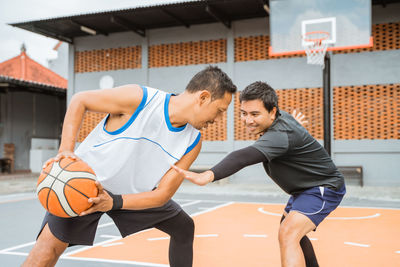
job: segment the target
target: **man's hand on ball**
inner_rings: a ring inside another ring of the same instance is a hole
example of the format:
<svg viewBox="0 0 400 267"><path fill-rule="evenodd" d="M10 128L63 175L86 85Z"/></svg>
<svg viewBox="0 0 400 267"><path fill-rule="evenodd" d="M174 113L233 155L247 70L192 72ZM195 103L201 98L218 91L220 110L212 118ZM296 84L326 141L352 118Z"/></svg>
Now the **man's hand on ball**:
<svg viewBox="0 0 400 267"><path fill-rule="evenodd" d="M44 163L42 167L42 169L44 169L50 164L53 162L56 162L64 158L70 158L74 160L78 160L79 158L75 155L73 151L61 151L63 152L59 152L55 157L51 158Z"/></svg>
<svg viewBox="0 0 400 267"><path fill-rule="evenodd" d="M95 183L98 189L98 196L93 198L89 198L88 201L89 203L93 203L93 204L90 208L83 212L78 215L82 216L90 214L96 212L100 211L101 212L106 212L112 209L113 205L113 200L111 196L104 190L101 184L97 181Z"/></svg>

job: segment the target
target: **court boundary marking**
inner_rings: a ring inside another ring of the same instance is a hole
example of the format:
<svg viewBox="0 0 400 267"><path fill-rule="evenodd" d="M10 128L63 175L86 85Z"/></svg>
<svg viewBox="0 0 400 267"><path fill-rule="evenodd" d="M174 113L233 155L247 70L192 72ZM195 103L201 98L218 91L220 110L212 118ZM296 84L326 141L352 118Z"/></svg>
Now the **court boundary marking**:
<svg viewBox="0 0 400 267"><path fill-rule="evenodd" d="M92 246L89 246L73 250L60 256L60 259L69 260L99 262L105 262L119 264L139 265L146 266L164 267L170 265L133 261L115 260L103 259L99 258L81 257L69 256L72 254L91 249L95 247L100 246L123 239L121 236L106 236L110 238L101 242L97 243ZM211 203L222 203L210 208L203 208L206 210L199 211L189 215L193 217L213 211L234 204L247 204L270 205L285 205L285 203L270 203L262 202L230 201L198 199L185 199L179 198L173 200L185 203L179 205L182 207L198 204L202 202ZM30 253L14 251L12 251L32 245L37 242L34 241L0 250L0 255L7 255L26 256ZM362 217L332 217L331 219L343 220L356 219L365 219L379 217L381 213L377 213L373 215ZM400 208L372 207L348 206L338 206L341 208L350 208L373 209L396 210L400 210ZM37 197L27 197L8 201L0 201L0 204L14 202L31 200ZM370 247L370 245L362 244L351 242L344 242L344 244L362 247ZM281 214L264 211L261 206L257 211L275 216L281 216ZM114 222L108 222L98 226L98 228L106 227L114 224ZM154 229L152 228L135 233L130 236L139 234ZM400 251L395 251L395 253L400 254ZM196 208L200 210L200 207Z"/></svg>

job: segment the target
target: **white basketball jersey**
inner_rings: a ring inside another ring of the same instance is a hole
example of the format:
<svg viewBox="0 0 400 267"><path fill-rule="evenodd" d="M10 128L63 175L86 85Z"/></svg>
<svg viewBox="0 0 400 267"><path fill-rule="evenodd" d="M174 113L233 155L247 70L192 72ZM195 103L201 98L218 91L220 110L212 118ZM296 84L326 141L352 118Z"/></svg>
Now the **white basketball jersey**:
<svg viewBox="0 0 400 267"><path fill-rule="evenodd" d="M143 97L141 103L126 124L116 131L110 132L105 129L109 114L100 122L79 146L75 152L77 156L86 162L95 172L98 179L104 188L115 194L126 194L150 191L156 187L165 173L170 169L170 165L175 163L183 156L192 150L198 143L200 139L200 132L191 125L187 124L178 128L171 125L168 112L168 107L171 94L149 87L143 87Z"/></svg>

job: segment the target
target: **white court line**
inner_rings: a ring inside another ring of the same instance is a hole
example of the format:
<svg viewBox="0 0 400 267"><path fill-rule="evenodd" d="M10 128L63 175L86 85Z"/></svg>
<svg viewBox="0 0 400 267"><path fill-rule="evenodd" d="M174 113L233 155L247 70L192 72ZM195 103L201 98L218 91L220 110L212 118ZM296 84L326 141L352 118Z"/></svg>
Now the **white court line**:
<svg viewBox="0 0 400 267"><path fill-rule="evenodd" d="M202 200L198 200L194 201L191 201L191 202L180 205L182 207L188 206L191 205L197 204L202 202Z"/></svg>
<svg viewBox="0 0 400 267"><path fill-rule="evenodd" d="M107 243L117 241L115 240L120 240L124 239L120 236L114 238L112 238L108 240L103 241L98 243L96 243L92 246L88 246L78 249L72 251L65 254L65 256L70 256L72 254L80 252L85 251L94 247L101 246ZM130 236L138 234L144 232L150 231L152 229L147 229L133 234L131 235Z"/></svg>
<svg viewBox="0 0 400 267"><path fill-rule="evenodd" d="M170 265L165 265L149 263L139 262L126 261L108 260L101 259L95 258L77 257L71 256L70 255L83 251L90 249L94 247L118 240L120 240L123 238L117 238L109 240L108 240L95 244L91 247L86 247L72 251L63 255L60 257L61 259L80 260L88 261L101 262L120 263L136 265L153 266L163 266L167 267ZM214 207L207 210L191 214L191 218L192 217L203 214L207 212L213 211L220 208L228 206L234 203L235 202L225 202L225 203ZM149 231L152 229L148 229L135 233L129 236L136 235L143 232ZM114 223L107 223L100 226L104 227L112 224Z"/></svg>
<svg viewBox="0 0 400 267"><path fill-rule="evenodd" d="M101 228L109 226L114 225L114 222L109 222L111 223L105 223L100 225L99 224L97 228Z"/></svg>
<svg viewBox="0 0 400 267"><path fill-rule="evenodd" d="M77 257L65 256L61 256L60 259L71 260L81 261L96 262L101 262L117 264L121 264L136 265L144 266L163 267L169 267L169 265L161 264L150 263L133 261L116 260L112 260L95 258Z"/></svg>
<svg viewBox="0 0 400 267"><path fill-rule="evenodd" d="M215 200L200 200L200 201L210 203L224 203L227 201ZM199 200L193 199L173 199L174 201L179 202L193 201L197 201Z"/></svg>
<svg viewBox="0 0 400 267"><path fill-rule="evenodd" d="M191 214L189 215L192 217L193 217L209 212L216 210L220 208L228 206L233 204L236 202L225 202L224 204L218 205L214 207L210 208L207 210L205 210Z"/></svg>
<svg viewBox="0 0 400 267"><path fill-rule="evenodd" d="M38 198L35 196L33 197L26 197L14 199L11 199L0 201L0 204L4 204L9 203L17 202L36 199Z"/></svg>
<svg viewBox="0 0 400 267"><path fill-rule="evenodd" d="M108 235L100 235L100 237L105 238L119 238L122 236Z"/></svg>
<svg viewBox="0 0 400 267"><path fill-rule="evenodd" d="M7 255L11 255L24 256L28 256L28 253L20 252L4 252L0 251L0 254Z"/></svg>
<svg viewBox="0 0 400 267"><path fill-rule="evenodd" d="M371 209L375 209L394 210L400 210L400 208L390 207L391 208L385 207L375 207L355 206L350 206L352 205L346 206L340 205L339 208L354 208ZM237 201L237 203L252 204L272 205L286 205L286 202L279 203L263 202L246 201L240 200L242 201ZM214 200L203 200L203 202L218 203L226 203L226 201ZM173 199L176 201L193 201L195 200L189 199ZM396 201L397 203L397 200L393 200Z"/></svg>
<svg viewBox="0 0 400 267"><path fill-rule="evenodd" d="M167 240L171 238L169 237L160 237L156 238L149 238L146 240L150 241L165 240ZM199 238L206 237L218 237L218 234L206 234L202 235L195 235L195 237L201 237Z"/></svg>
<svg viewBox="0 0 400 267"><path fill-rule="evenodd" d="M165 240L167 240L171 238L169 237L160 237L156 238L149 238L146 240L150 241Z"/></svg>
<svg viewBox="0 0 400 267"><path fill-rule="evenodd" d="M195 235L195 237L201 237L199 238L206 237L218 237L218 234L205 234L201 235Z"/></svg>
<svg viewBox="0 0 400 267"><path fill-rule="evenodd" d="M400 251L399 251L394 252L400 254Z"/></svg>
<svg viewBox="0 0 400 267"><path fill-rule="evenodd" d="M242 236L246 237L250 237L263 238L267 238L267 235L261 235L249 234L245 234Z"/></svg>
<svg viewBox="0 0 400 267"><path fill-rule="evenodd" d="M380 213L375 213L377 214L367 216L357 217L328 217L324 219L335 220L353 220L366 219L375 218L380 216ZM277 216L282 216L282 214L276 213L271 212L267 211L264 210L263 207L261 207L257 210L260 212L268 215Z"/></svg>
<svg viewBox="0 0 400 267"><path fill-rule="evenodd" d="M1 250L0 249L0 253L2 252L6 252L14 250L28 246L32 245L36 243L36 241L31 242L27 243L12 247Z"/></svg>
<svg viewBox="0 0 400 267"><path fill-rule="evenodd" d="M118 242L114 243L106 244L102 245L102 247L108 247L121 245L125 244L122 242Z"/></svg>
<svg viewBox="0 0 400 267"><path fill-rule="evenodd" d="M106 240L102 242L97 243L90 247L84 247L70 252L65 254L65 256L69 256L72 254L74 254L80 252L85 251L94 247L98 246L111 242L118 240L122 240L124 238L120 237L118 238L113 238L109 240ZM208 212L233 204L235 202L230 202L219 205L209 209L209 210L199 212L192 215L191 214L192 217L195 216ZM133 234L129 236L131 236L139 234L143 232L149 231L152 229L147 229ZM99 227L105 227L114 223L105 223L107 224L99 225Z"/></svg>
<svg viewBox="0 0 400 267"><path fill-rule="evenodd" d="M201 200L195 200L191 201L191 202L180 205L182 207L188 206L190 205L194 205L199 203L203 201ZM97 228L101 228L111 226L109 225L114 225L114 222L109 222L111 223L105 223L98 226Z"/></svg>
<svg viewBox="0 0 400 267"><path fill-rule="evenodd" d="M356 246L363 247L370 247L370 245L366 244L362 244L351 242L344 242L344 244Z"/></svg>

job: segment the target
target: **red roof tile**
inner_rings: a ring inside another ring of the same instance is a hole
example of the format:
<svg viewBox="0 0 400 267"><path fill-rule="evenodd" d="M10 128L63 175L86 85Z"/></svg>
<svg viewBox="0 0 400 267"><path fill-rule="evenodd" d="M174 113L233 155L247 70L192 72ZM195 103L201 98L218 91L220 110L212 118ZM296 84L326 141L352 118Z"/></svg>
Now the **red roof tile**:
<svg viewBox="0 0 400 267"><path fill-rule="evenodd" d="M12 77L18 79L45 84L61 88L67 88L67 80L45 67L33 60L27 55L25 51L22 51L20 55L0 63L0 75Z"/></svg>

